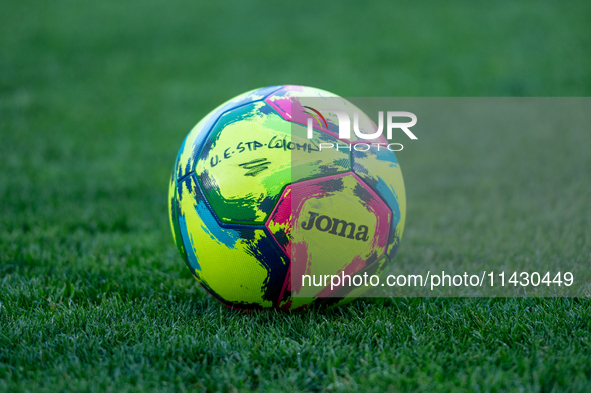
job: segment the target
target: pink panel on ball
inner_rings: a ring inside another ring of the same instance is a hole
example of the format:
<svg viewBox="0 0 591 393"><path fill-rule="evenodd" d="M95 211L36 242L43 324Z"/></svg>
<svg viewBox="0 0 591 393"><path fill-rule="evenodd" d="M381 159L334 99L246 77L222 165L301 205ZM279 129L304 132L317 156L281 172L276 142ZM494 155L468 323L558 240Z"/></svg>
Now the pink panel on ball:
<svg viewBox="0 0 591 393"><path fill-rule="evenodd" d="M321 263L318 256L314 257L312 249L318 249L318 244L325 244L328 248L337 246L338 242L347 241L359 243L358 254L348 252L343 258L336 247L332 256L343 259L344 263L334 274L344 273L349 275L357 273L371 264L384 254L387 244L392 216L391 211L378 195L356 175L352 173L347 173L319 178L292 184L286 188L274 210L265 224L279 245L291 259L290 273L296 277L306 274L313 274L313 263ZM360 223L373 222L368 230L370 234L365 241L360 231L356 236L364 241L352 237L353 229L346 238L340 234L336 236L330 232L318 232L308 231L304 233L301 228L305 225L312 226L307 220L311 217L310 206L322 206L323 198L327 198L325 205L330 208L317 214L327 214L325 220L330 220L329 215L333 217L334 233L347 226L338 227L337 220L357 220L358 230L362 227ZM291 288L289 273L283 290L299 292L302 286ZM326 296L330 293L325 289L317 295ZM300 239L293 239L293 228L299 228L295 235ZM317 242L314 247L309 241ZM310 204L306 202L317 200Z"/></svg>
<svg viewBox="0 0 591 393"><path fill-rule="evenodd" d="M308 87L293 85L287 85L269 96L264 100L277 111L283 119L292 122L306 126L308 120L311 116L311 110L304 107L300 99L312 98L314 101L322 106L315 108L326 115L323 118L316 114L316 118L313 123L313 128L352 144L361 143L373 143L388 144L387 140L382 134L378 138L369 141L358 138L351 128L351 138L339 138L339 127L336 117L327 115L329 108L347 109L351 111L358 108L347 100L343 98L322 90ZM371 125L367 126L372 130L362 129L363 133L375 132L378 126L370 119Z"/></svg>

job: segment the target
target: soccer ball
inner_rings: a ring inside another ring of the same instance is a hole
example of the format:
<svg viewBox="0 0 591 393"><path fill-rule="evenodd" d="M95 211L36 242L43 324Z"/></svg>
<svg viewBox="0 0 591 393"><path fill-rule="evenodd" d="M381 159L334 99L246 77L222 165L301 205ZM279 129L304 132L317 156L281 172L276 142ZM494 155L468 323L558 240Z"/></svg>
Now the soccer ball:
<svg viewBox="0 0 591 393"><path fill-rule="evenodd" d="M379 275L395 254L403 232L406 206L404 184L396 156L390 149L359 149L355 145L365 141L354 136L346 140L339 139L337 118L328 113L320 120L317 115L312 129L306 120L315 114L298 105L298 98L310 97L331 100L341 100L342 104L352 106L350 102L326 91L302 86L271 86L244 93L214 109L193 128L182 144L175 163L169 186L169 215L174 240L184 261L198 282L213 296L227 306L238 309L276 308L286 310L300 309L315 304L334 306L346 303L366 289L303 288L299 277L332 274L360 275L365 273ZM375 124L361 111L361 123L376 129ZM320 151L319 144L338 146ZM388 144L382 136L378 144ZM305 289L309 295L299 296Z"/></svg>

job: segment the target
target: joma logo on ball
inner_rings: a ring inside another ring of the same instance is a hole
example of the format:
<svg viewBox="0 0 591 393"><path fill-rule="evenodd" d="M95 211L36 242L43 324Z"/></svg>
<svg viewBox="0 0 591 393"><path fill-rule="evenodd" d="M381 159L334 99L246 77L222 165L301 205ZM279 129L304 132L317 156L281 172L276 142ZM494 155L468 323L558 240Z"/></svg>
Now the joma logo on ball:
<svg viewBox="0 0 591 393"><path fill-rule="evenodd" d="M335 235L365 242L369 239L368 233L369 229L367 225L360 225L357 227L355 223L329 217L325 215L320 215L317 213L309 211L310 216L307 222L302 223L301 227L305 230L310 230L315 227L317 230ZM350 232L347 234L347 229ZM340 227L340 233L339 230L339 225Z"/></svg>

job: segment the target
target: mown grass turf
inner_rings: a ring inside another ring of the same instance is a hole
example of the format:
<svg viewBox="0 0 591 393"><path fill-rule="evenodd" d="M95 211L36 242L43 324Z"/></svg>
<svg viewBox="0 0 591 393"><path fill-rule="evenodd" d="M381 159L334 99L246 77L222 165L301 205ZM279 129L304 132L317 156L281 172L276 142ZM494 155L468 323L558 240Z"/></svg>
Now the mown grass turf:
<svg viewBox="0 0 591 393"><path fill-rule="evenodd" d="M332 312L312 311L294 315L275 313L236 313L225 309L199 289L179 257L169 233L166 203L168 177L181 140L197 121L220 102L249 89L272 84L293 83L321 87L345 96L430 96L589 95L591 87L590 3L526 2L449 5L445 4L340 2L275 4L258 2L195 4L191 2L19 2L11 0L0 3L0 391L78 391L287 390L467 390L578 391L591 389L591 308L587 299L368 299ZM396 261L407 264L420 258L464 259L535 258L590 260L590 135L580 130L562 130L561 134L500 135L504 144L491 135L435 135L422 137L421 145L400 155L409 201L407 229Z"/></svg>

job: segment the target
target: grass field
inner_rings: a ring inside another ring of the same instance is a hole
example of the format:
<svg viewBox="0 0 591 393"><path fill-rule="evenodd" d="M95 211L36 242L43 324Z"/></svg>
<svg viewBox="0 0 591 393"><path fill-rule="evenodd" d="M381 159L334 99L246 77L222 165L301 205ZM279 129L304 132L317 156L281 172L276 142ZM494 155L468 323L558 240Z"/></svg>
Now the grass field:
<svg viewBox="0 0 591 393"><path fill-rule="evenodd" d="M20 2L8 0L0 4L0 391L136 391L233 390L490 391L591 391L591 302L587 299L365 299L337 311L239 313L230 311L205 294L190 276L171 239L166 204L168 175L183 137L201 117L227 98L260 86L289 83L320 87L345 96L588 96L591 92L591 2L535 1L457 5L377 2L293 2L281 5L258 2L114 2ZM491 260L506 258L553 258L591 262L591 182L589 178L591 135L579 130L565 130L560 134L528 134L509 136L511 143L497 144L491 135L470 135L460 142L456 135L431 135L416 150L399 155L407 187L408 205L407 228L396 260L406 264L424 258Z"/></svg>

